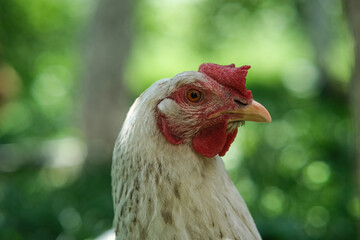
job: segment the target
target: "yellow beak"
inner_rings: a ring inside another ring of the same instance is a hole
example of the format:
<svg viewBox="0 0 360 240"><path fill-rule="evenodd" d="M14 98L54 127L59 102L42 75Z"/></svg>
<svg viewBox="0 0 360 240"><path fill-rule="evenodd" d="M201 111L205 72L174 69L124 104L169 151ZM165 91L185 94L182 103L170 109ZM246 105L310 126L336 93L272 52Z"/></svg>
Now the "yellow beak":
<svg viewBox="0 0 360 240"><path fill-rule="evenodd" d="M210 119L226 114L231 116L230 117L229 122L239 121L243 121L264 122L272 122L271 116L264 106L254 100L251 100L250 103L240 108L232 110L228 110L215 113L209 116L209 120Z"/></svg>

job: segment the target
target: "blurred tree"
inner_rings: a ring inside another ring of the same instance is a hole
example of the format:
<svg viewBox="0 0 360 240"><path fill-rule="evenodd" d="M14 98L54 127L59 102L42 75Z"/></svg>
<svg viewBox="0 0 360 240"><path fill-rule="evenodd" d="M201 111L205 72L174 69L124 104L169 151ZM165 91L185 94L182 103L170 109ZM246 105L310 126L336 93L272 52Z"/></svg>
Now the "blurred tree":
<svg viewBox="0 0 360 240"><path fill-rule="evenodd" d="M90 159L95 159L99 160L103 159L110 160L110 158L116 137L127 112L129 104L129 94L126 90L123 83L123 72L130 47L132 34L131 25L133 1L129 0L103 0L99 2L97 12L94 19L87 48L86 64L84 80L84 112L85 132L88 144Z"/></svg>
<svg viewBox="0 0 360 240"><path fill-rule="evenodd" d="M22 87L21 82L18 75L14 69L6 63L1 63L0 61L0 109L8 102L12 100L18 96Z"/></svg>
<svg viewBox="0 0 360 240"><path fill-rule="evenodd" d="M357 199L358 207L360 203L360 66L360 13L360 1L356 0L347 0L347 9L349 18L349 22L353 32L355 43L354 47L355 59L353 70L354 70L353 74L351 96L353 111L353 115L355 119L355 164L355 174ZM357 218L357 234L360 238L360 222Z"/></svg>
<svg viewBox="0 0 360 240"><path fill-rule="evenodd" d="M334 63L330 60L331 58L330 54L331 48L339 43L339 37L343 34L344 28L340 25L344 23L341 18L343 16L339 13L341 8L339 0L315 0L311 1L297 0L300 18L307 32L311 42L314 60L319 70L318 84L323 96L327 95L332 98L338 98L338 100L347 102L346 95L344 89L339 87L339 79L333 79L336 78L329 69L334 67Z"/></svg>

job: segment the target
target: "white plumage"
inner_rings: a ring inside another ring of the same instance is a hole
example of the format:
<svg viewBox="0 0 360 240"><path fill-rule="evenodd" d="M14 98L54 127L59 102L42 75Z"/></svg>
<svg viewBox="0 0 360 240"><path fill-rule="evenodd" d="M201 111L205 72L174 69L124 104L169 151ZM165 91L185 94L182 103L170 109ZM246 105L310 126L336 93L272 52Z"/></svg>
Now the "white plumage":
<svg viewBox="0 0 360 240"><path fill-rule="evenodd" d="M175 100L169 97L172 93L183 86L210 81L200 72L184 72L171 79L164 79L155 83L142 94L135 102L129 111L115 145L113 158L112 175L113 200L115 213L114 224L117 240L128 239L175 239L179 240L194 239L261 239L257 229L245 203L235 187L224 167L223 161L218 155L209 158L205 157L194 150L191 144L191 133L195 134L200 129L182 131L184 140L181 144L170 143L164 136L157 121L160 113L168 118L186 122L186 126L193 126L196 121L182 112L182 105ZM235 121L227 127L227 130L239 126L243 121Z"/></svg>

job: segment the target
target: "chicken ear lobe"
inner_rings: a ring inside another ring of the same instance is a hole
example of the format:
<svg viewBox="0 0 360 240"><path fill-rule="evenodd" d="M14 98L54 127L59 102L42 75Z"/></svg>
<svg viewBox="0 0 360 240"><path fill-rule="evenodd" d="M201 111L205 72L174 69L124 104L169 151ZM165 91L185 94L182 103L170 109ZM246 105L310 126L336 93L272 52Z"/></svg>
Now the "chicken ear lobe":
<svg viewBox="0 0 360 240"><path fill-rule="evenodd" d="M226 131L227 125L226 121L216 124L206 128L202 129L194 136L192 141L192 145L195 151L199 153L208 158L214 157L218 154L224 155L227 150L235 137L236 136L230 137L232 138L229 143L227 139L228 139Z"/></svg>

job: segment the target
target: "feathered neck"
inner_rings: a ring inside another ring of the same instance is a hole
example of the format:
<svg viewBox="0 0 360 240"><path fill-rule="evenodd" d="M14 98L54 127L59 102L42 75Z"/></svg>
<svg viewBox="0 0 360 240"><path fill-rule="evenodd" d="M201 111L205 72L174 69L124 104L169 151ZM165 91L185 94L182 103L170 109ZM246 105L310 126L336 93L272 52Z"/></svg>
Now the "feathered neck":
<svg viewBox="0 0 360 240"><path fill-rule="evenodd" d="M115 216L114 223L118 239L249 239L261 239L246 205L237 191L227 173L220 157L206 158L193 151L189 145L183 144L175 146L166 141L156 126L154 114L157 100L147 98L146 91L134 104L130 110L117 140L114 152L112 172L112 181Z"/></svg>

